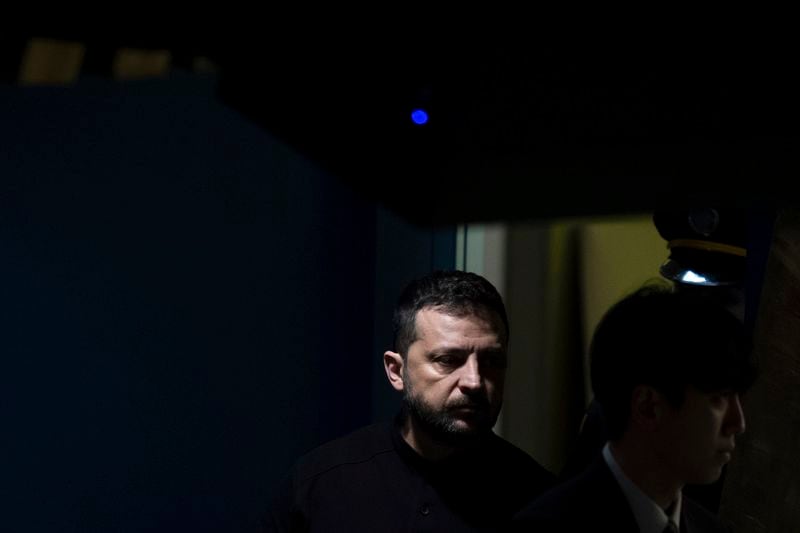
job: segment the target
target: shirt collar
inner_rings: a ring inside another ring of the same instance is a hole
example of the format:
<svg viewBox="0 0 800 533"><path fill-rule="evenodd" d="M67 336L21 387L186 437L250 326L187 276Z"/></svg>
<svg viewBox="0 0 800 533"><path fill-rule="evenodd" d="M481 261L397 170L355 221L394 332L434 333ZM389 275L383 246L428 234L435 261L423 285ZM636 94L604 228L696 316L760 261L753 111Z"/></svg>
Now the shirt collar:
<svg viewBox="0 0 800 533"><path fill-rule="evenodd" d="M669 509L669 515L655 502L650 498L631 480L625 474L613 456L608 442L602 450L603 458L620 486L632 510L641 533L662 533L670 520L679 527L682 498L680 492L677 499Z"/></svg>

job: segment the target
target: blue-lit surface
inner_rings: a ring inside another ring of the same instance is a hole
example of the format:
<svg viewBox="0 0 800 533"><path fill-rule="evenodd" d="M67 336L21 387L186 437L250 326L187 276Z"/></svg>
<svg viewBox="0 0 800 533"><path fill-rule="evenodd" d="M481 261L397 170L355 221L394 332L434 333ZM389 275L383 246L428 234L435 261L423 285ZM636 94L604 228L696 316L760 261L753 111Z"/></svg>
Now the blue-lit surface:
<svg viewBox="0 0 800 533"><path fill-rule="evenodd" d="M429 118L427 112L421 109L415 109L411 114L411 118L414 123L418 125L422 125L428 122Z"/></svg>

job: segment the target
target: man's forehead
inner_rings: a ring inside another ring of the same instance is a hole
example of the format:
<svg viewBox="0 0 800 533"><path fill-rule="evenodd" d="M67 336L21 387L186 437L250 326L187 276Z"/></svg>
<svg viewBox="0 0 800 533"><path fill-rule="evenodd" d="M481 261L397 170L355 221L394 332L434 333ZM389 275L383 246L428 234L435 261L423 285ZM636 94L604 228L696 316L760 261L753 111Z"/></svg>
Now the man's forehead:
<svg viewBox="0 0 800 533"><path fill-rule="evenodd" d="M453 309L441 306L429 306L421 309L417 312L415 323L416 327L416 333L418 338L423 335L425 330L429 328L436 330L444 326L450 325L454 327L463 320L480 323L486 326L503 341L505 337L504 332L505 328L502 320L497 313L489 309L481 307L476 307Z"/></svg>

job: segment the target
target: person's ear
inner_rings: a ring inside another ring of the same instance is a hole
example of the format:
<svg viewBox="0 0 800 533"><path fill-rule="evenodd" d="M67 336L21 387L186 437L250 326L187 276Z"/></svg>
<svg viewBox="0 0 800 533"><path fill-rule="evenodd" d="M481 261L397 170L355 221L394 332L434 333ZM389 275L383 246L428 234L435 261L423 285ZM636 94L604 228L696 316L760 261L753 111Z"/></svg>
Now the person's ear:
<svg viewBox="0 0 800 533"><path fill-rule="evenodd" d="M659 422L663 416L665 399L661 393L651 386L645 385L638 385L632 390L631 401L631 420L632 424L646 431L654 431L657 427Z"/></svg>
<svg viewBox="0 0 800 533"><path fill-rule="evenodd" d="M402 357L399 353L391 351L386 351L383 356L384 369L391 386L398 391L404 390L403 369L404 362Z"/></svg>

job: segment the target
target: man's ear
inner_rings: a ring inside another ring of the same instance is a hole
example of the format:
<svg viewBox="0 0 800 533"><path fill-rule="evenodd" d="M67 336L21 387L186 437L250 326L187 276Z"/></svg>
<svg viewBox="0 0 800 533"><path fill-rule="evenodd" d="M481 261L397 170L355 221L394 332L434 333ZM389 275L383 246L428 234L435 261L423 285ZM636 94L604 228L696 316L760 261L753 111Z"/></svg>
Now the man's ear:
<svg viewBox="0 0 800 533"><path fill-rule="evenodd" d="M383 356L383 361L386 374L391 385L395 390L400 391L404 390L403 371L404 362L402 356L398 353L391 351L386 351Z"/></svg>
<svg viewBox="0 0 800 533"><path fill-rule="evenodd" d="M657 427L659 422L663 416L665 399L661 393L651 386L645 385L638 385L632 390L631 401L631 423L636 426L646 431L654 431Z"/></svg>

